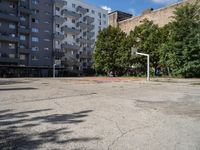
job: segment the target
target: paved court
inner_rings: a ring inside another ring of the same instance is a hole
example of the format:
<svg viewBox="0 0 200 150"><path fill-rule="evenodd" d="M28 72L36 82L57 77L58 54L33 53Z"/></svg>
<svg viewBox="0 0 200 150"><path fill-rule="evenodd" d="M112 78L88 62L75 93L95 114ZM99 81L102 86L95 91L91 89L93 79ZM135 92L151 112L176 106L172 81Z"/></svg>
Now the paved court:
<svg viewBox="0 0 200 150"><path fill-rule="evenodd" d="M3 150L65 150L200 150L200 79L187 80L179 79L174 80L160 79L155 79L149 83L145 82L143 78L105 78L71 78L49 79L39 79L35 78L27 79L0 79L0 149Z"/></svg>

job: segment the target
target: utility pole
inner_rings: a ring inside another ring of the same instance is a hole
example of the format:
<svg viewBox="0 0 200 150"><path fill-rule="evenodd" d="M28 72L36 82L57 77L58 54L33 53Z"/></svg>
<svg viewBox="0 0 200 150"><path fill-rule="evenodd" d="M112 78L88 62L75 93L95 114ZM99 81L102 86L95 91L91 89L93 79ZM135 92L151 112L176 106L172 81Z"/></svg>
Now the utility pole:
<svg viewBox="0 0 200 150"><path fill-rule="evenodd" d="M132 48L132 55L140 55L148 57L147 58L147 81L150 81L150 58L149 54L141 53L137 52L137 49L133 47Z"/></svg>

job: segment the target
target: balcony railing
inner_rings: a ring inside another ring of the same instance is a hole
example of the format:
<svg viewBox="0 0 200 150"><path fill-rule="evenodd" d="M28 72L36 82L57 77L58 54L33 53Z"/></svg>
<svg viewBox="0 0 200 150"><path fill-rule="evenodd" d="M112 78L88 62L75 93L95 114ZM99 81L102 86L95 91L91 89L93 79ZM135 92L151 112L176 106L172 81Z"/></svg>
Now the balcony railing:
<svg viewBox="0 0 200 150"><path fill-rule="evenodd" d="M77 45L73 45L68 43L63 44L61 45L62 49L69 50L79 50L81 48Z"/></svg>
<svg viewBox="0 0 200 150"><path fill-rule="evenodd" d="M6 12L4 12L0 10L0 19L7 20L15 22L19 22L19 17L17 16L12 15Z"/></svg>
<svg viewBox="0 0 200 150"><path fill-rule="evenodd" d="M18 37L14 37L8 34L0 34L0 41L12 42L17 43L19 42L19 38Z"/></svg>
<svg viewBox="0 0 200 150"><path fill-rule="evenodd" d="M0 57L0 62L7 63L18 63L18 60L20 59L16 58L4 57Z"/></svg>
<svg viewBox="0 0 200 150"><path fill-rule="evenodd" d="M93 37L94 37L95 33L93 32L86 32L85 31L84 36L88 36L86 37L89 38L89 39Z"/></svg>
<svg viewBox="0 0 200 150"><path fill-rule="evenodd" d="M18 51L19 49L19 53L26 54L30 54L30 48L26 47L19 47Z"/></svg>
<svg viewBox="0 0 200 150"><path fill-rule="evenodd" d="M94 22L94 18L89 16L86 16L82 19L85 21L89 24L90 24Z"/></svg>
<svg viewBox="0 0 200 150"><path fill-rule="evenodd" d="M67 4L67 2L63 0L53 0L55 6L62 7Z"/></svg>
<svg viewBox="0 0 200 150"><path fill-rule="evenodd" d="M27 14L31 14L32 12L30 11L32 10L27 7L23 6L19 6L18 8L20 12Z"/></svg>
<svg viewBox="0 0 200 150"><path fill-rule="evenodd" d="M81 13L82 14L86 14L87 13L87 9L84 8L80 6L77 7L77 12Z"/></svg>
<svg viewBox="0 0 200 150"><path fill-rule="evenodd" d="M19 27L19 32L25 34L30 34L31 30L32 29L28 28Z"/></svg>
<svg viewBox="0 0 200 150"><path fill-rule="evenodd" d="M76 13L77 12L70 11L66 9L63 9L65 10L61 10L63 11L61 12L64 17L70 17L76 19L80 18L80 14Z"/></svg>
<svg viewBox="0 0 200 150"><path fill-rule="evenodd" d="M53 53L54 57L55 58L60 59L65 55L64 51L59 49L55 49Z"/></svg>
<svg viewBox="0 0 200 150"><path fill-rule="evenodd" d="M65 19L57 15L55 15L54 18L54 22L56 23L63 24L65 20Z"/></svg>
<svg viewBox="0 0 200 150"><path fill-rule="evenodd" d="M83 44L86 44L91 45L95 43L95 40L89 39L80 38L76 40L78 41L76 42L79 42Z"/></svg>
<svg viewBox="0 0 200 150"><path fill-rule="evenodd" d="M80 30L72 28L70 28L66 26L64 26L64 28L63 26L61 30L66 34L71 34L76 35L80 34Z"/></svg>
<svg viewBox="0 0 200 150"><path fill-rule="evenodd" d="M56 33L54 33L54 38L55 40L59 40L60 41L64 39L64 35L58 32Z"/></svg>

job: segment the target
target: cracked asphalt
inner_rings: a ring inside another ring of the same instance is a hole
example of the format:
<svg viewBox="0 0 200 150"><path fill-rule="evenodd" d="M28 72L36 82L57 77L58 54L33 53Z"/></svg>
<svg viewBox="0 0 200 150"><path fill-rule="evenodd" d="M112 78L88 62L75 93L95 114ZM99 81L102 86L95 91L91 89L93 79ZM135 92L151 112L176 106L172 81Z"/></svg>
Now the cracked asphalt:
<svg viewBox="0 0 200 150"><path fill-rule="evenodd" d="M41 79L39 78L0 79L0 149L3 150L100 150L200 150L200 79L154 79L149 83L141 79L105 78L58 78L54 79L46 78Z"/></svg>

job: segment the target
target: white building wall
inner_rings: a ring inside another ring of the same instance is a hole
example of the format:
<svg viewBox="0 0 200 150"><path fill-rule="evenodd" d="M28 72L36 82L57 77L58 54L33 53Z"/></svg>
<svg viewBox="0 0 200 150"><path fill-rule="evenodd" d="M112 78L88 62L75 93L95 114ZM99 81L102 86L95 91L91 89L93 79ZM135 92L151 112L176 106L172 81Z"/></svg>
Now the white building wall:
<svg viewBox="0 0 200 150"><path fill-rule="evenodd" d="M93 18L94 18L94 22L91 23L91 25L94 25L94 30L90 31L95 33L94 37L90 39L96 41L97 36L100 29L106 28L108 25L108 13L106 10L90 5L85 3L80 0L60 0L65 2L65 5L62 5L58 6L56 3L54 6L54 15L57 15L61 17L61 18L65 18L64 22L59 24L59 27L56 27L57 22L54 22L54 33L58 33L63 34L65 33L60 29L65 26L76 29L76 30L80 30L80 27L77 27L77 23L81 21L82 22L84 22L83 17L85 16L89 16ZM87 44L81 45L78 41L77 43L77 39L82 38L84 38L82 33L88 30L81 30L80 34L76 34L76 35L68 33L66 34L64 39L58 42L58 41L55 37L54 42L54 50L58 49L65 51L65 56L61 59L63 60L71 58L78 59L76 60L80 63L79 68L80 70L82 67L83 62L88 64L91 60L91 58L87 58L83 59L75 57L83 52L83 47L89 46ZM88 9L88 12L86 14L82 14L82 15L83 16L78 19L73 19L75 18L68 16L66 19L62 14L62 10L66 10L74 12L75 12L79 14L81 13L77 12L77 7L78 7L80 6L85 9ZM63 50L62 45L66 43L72 45L76 45L80 46L79 50L72 50L68 49ZM94 44L92 44L91 48L94 48ZM75 20L75 23L72 22L72 20ZM62 62L58 60L57 60L56 62ZM59 11L57 11L59 7ZM74 67L69 67L72 68Z"/></svg>

